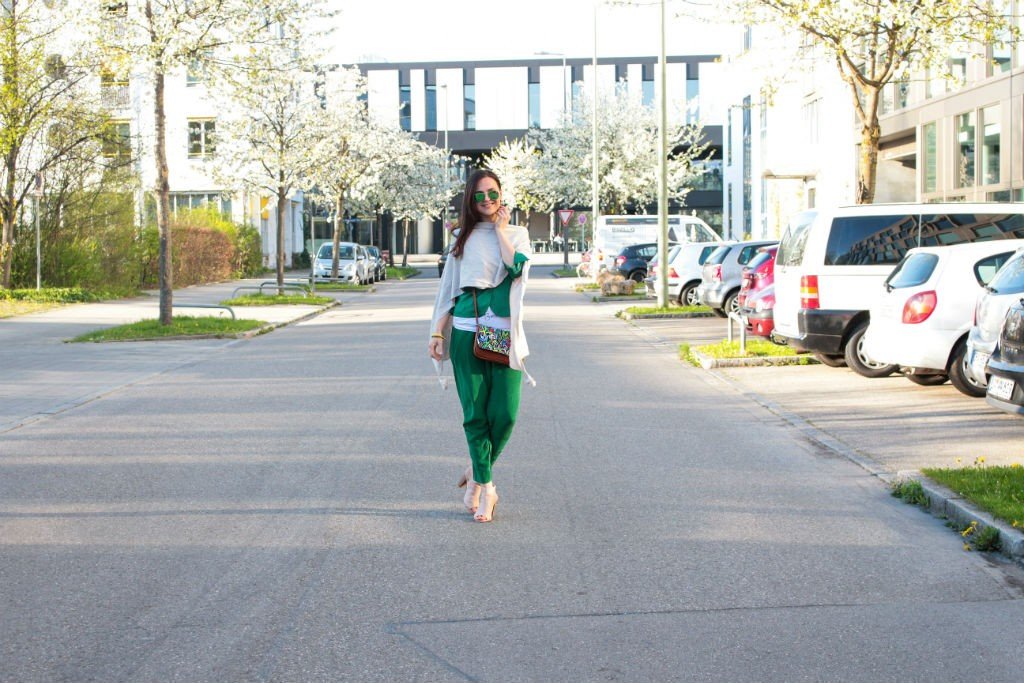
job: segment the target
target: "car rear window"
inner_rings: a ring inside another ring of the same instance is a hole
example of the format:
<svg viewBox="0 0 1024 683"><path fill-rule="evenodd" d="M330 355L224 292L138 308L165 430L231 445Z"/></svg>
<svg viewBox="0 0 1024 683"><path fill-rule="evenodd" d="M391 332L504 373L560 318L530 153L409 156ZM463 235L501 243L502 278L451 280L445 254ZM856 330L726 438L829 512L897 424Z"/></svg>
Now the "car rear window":
<svg viewBox="0 0 1024 683"><path fill-rule="evenodd" d="M766 246L765 244L757 244L743 247L739 255L737 260L740 265L746 265L755 257L760 253L760 249Z"/></svg>
<svg viewBox="0 0 1024 683"><path fill-rule="evenodd" d="M776 265L797 266L802 264L807 241L814 216L807 216L802 222L793 222L789 224L780 242L776 260Z"/></svg>
<svg viewBox="0 0 1024 683"><path fill-rule="evenodd" d="M1016 252L1000 269L989 283L988 288L999 294L1016 294L1024 292L1024 252Z"/></svg>
<svg viewBox="0 0 1024 683"><path fill-rule="evenodd" d="M763 251L758 253L747 265L750 270L753 271L766 262L772 259L772 252Z"/></svg>
<svg viewBox="0 0 1024 683"><path fill-rule="evenodd" d="M708 246L703 248L700 255L698 259L698 264L703 265L707 260L710 255L718 247L712 246Z"/></svg>
<svg viewBox="0 0 1024 683"><path fill-rule="evenodd" d="M938 255L931 253L916 253L907 256L897 265L887 279L885 283L888 290L905 288L918 286L927 282L933 273L939 260Z"/></svg>
<svg viewBox="0 0 1024 683"><path fill-rule="evenodd" d="M896 265L910 249L918 246L918 216L902 214L897 215L834 217L825 254L825 265Z"/></svg>
<svg viewBox="0 0 1024 683"><path fill-rule="evenodd" d="M732 245L724 245L718 247L709 255L703 265L717 265L722 264L732 249Z"/></svg>
<svg viewBox="0 0 1024 683"><path fill-rule="evenodd" d="M980 260L975 264L973 269L975 277L979 285L983 287L988 284L999 270L1013 254L1015 252L1010 251L988 256Z"/></svg>

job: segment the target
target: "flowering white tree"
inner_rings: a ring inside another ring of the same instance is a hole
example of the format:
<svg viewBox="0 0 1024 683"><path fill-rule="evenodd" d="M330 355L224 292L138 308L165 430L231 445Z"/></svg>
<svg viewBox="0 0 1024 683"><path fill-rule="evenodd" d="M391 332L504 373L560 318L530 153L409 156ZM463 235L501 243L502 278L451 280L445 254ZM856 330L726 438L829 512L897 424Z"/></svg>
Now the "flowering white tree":
<svg viewBox="0 0 1024 683"><path fill-rule="evenodd" d="M4 0L0 10L0 224L0 287L9 288L11 283L11 256L16 221L26 200L34 188L35 174L43 174L69 160L73 160L101 138L103 118L96 98L90 95L89 46L75 29L82 18L81 7L65 7L57 12L41 0Z"/></svg>
<svg viewBox="0 0 1024 683"><path fill-rule="evenodd" d="M408 245L408 221L426 218L436 218L459 189L459 183L449 172L445 150L420 142L415 142L412 147L412 153L402 158L392 169L395 192L388 207L396 220L403 220L403 266L407 265Z"/></svg>
<svg viewBox="0 0 1024 683"><path fill-rule="evenodd" d="M331 277L337 279L342 221L347 202L359 191L365 189L365 180L387 166L402 149L401 145L394 146L395 136L390 134L390 130L373 121L367 114L364 100L365 84L357 69L346 69L333 79L325 94L324 107L316 113L316 129L322 140L310 150L312 164L304 185L313 193L333 203L335 218Z"/></svg>
<svg viewBox="0 0 1024 683"><path fill-rule="evenodd" d="M493 171L501 180L503 198L511 208L525 211L528 217L531 211L544 209L545 204L544 199L538 194L540 167L540 156L537 150L522 137L512 140L505 139L488 155L484 158L484 166Z"/></svg>
<svg viewBox="0 0 1024 683"><path fill-rule="evenodd" d="M153 155L156 171L153 192L156 202L156 214L159 238L160 322L166 325L172 322L173 288L171 264L171 237L169 221L169 187L166 146L165 80L167 75L193 68L199 63L214 67L230 67L239 56L245 60L264 46L295 43L315 14L322 12L322 0L144 0L137 2L109 0L101 4L95 38L104 51L104 59L111 68L133 71L146 76L152 84L153 108Z"/></svg>
<svg viewBox="0 0 1024 683"><path fill-rule="evenodd" d="M909 74L931 67L947 73L951 46L972 43L982 50L985 44L1011 41L1018 32L1011 17L1007 16L1007 3L987 0L844 0L736 0L725 6L733 17L740 16L749 24L772 22L788 32L797 31L810 37L825 50L834 62L841 78L847 83L860 128L861 139L858 172L857 203L872 203L875 195L880 129L878 113L882 92L886 85Z"/></svg>
<svg viewBox="0 0 1024 683"><path fill-rule="evenodd" d="M308 64L296 60L296 52L291 48L283 45L277 48L268 47L252 57L248 67L235 73L238 77L227 80L225 108L218 122L219 142L213 168L215 176L228 187L243 188L262 196L269 195L276 199L276 276L279 292L283 292L285 257L285 217L289 195L307 185L318 161L314 151L329 139L328 121L323 117L319 99L314 90L314 75ZM273 68L274 63L289 65L285 68Z"/></svg>
<svg viewBox="0 0 1024 683"><path fill-rule="evenodd" d="M612 213L623 213L629 206L640 210L656 201L659 147L657 117L655 111L628 95L623 88L617 88L615 93L603 95L598 101L598 173L601 204ZM581 204L591 194L592 143L590 98L584 97L579 114L562 127L530 132L530 141L541 153L541 170L537 175L537 194L548 199L556 197L564 204ZM668 165L668 199L682 202L689 191L689 185L704 171L692 163L706 153L709 143L703 140L703 131L698 125L680 124L671 127L667 132L669 154Z"/></svg>

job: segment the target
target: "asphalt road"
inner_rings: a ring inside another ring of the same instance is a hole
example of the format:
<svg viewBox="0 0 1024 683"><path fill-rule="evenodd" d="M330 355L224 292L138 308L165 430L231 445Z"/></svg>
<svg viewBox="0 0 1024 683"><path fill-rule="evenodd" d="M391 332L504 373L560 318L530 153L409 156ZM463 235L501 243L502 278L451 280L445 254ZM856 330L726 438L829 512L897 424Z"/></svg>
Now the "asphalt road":
<svg viewBox="0 0 1024 683"><path fill-rule="evenodd" d="M455 391L441 392L424 351L436 278L386 284L316 318L243 342L145 346L151 363L110 380L106 392L0 434L0 681L894 681L1019 681L1024 665L1024 578L1016 568L964 550L943 524L892 498L875 476L817 444L728 379L678 363L673 346L625 324L537 270L528 295L529 366L539 386L525 389L518 427L494 475L502 497L494 524L472 523L453 484L466 460ZM136 351L91 344L72 347L83 363Z"/></svg>

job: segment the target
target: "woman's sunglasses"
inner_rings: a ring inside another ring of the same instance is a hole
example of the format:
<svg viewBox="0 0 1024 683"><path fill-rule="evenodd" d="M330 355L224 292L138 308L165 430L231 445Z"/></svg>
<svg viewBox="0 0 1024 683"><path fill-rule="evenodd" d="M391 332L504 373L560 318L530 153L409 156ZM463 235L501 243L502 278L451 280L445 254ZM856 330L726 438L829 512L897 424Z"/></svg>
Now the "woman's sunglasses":
<svg viewBox="0 0 1024 683"><path fill-rule="evenodd" d="M480 191L474 193L473 198L476 203L482 203L488 198L492 201L497 201L501 194L496 190L493 189L486 192Z"/></svg>

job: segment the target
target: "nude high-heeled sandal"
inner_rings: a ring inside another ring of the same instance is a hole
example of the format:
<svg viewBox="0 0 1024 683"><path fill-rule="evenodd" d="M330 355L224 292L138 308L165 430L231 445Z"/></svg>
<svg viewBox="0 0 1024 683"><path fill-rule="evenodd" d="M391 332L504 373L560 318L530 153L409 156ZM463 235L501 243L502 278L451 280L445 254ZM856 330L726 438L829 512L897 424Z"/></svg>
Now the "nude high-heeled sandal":
<svg viewBox="0 0 1024 683"><path fill-rule="evenodd" d="M481 494L478 507L474 517L475 521L483 523L492 522L497 503L499 499L494 482L482 485L478 485L481 490Z"/></svg>
<svg viewBox="0 0 1024 683"><path fill-rule="evenodd" d="M475 514L478 508L481 488L472 478L472 466L470 465L462 475L457 483L458 488L466 487L463 502L468 512Z"/></svg>

